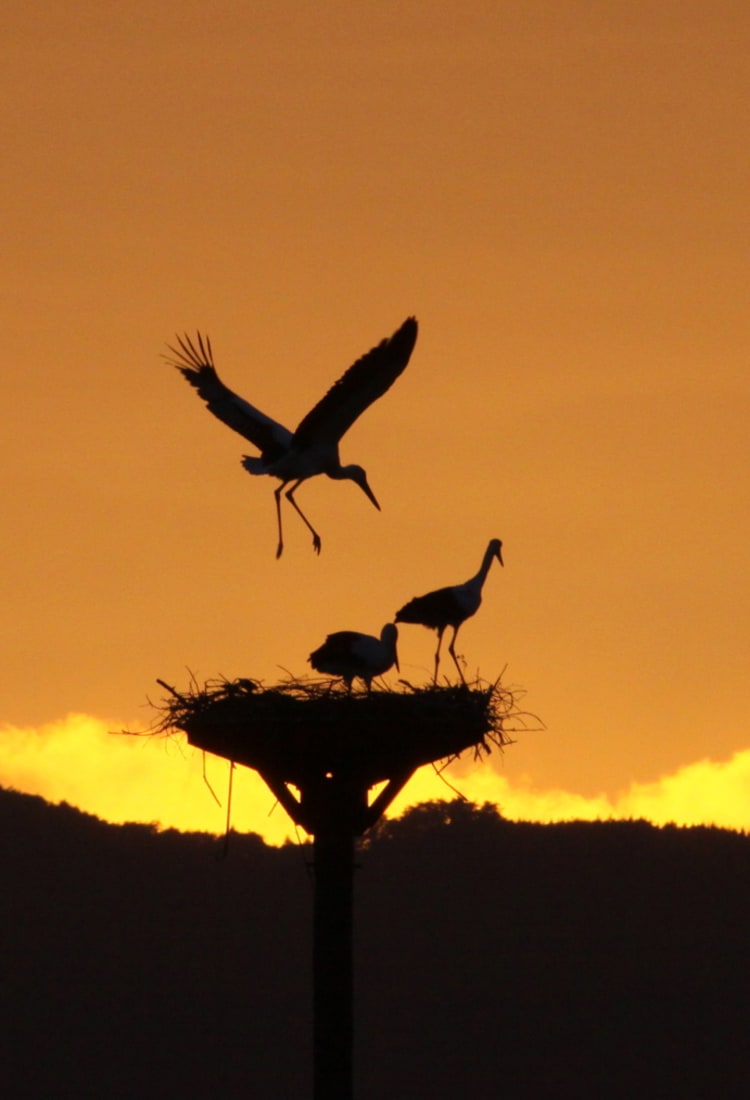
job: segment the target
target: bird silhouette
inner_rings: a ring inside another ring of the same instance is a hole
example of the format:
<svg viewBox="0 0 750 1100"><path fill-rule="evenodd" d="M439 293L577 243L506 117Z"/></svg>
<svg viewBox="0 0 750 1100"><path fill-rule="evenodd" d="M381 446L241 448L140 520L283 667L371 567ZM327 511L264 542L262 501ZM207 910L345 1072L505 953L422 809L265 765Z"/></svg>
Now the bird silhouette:
<svg viewBox="0 0 750 1100"><path fill-rule="evenodd" d="M364 681L369 693L372 679L386 672L395 664L398 671L399 667L396 645L398 633L394 623L387 623L382 629L380 638L352 631L343 631L329 634L323 644L310 655L309 662L316 671L342 677L350 692L353 680L356 676Z"/></svg>
<svg viewBox="0 0 750 1100"><path fill-rule="evenodd" d="M417 338L418 326L415 317L409 317L392 336L383 340L354 363L301 421L294 432L265 415L231 390L220 380L215 368L210 340L197 332L195 342L187 335L177 337L178 347L167 345L169 352L164 358L179 370L198 393L215 416L260 449L260 456L243 456L242 465L252 475L269 475L280 479L280 485L274 490L278 531L277 559L284 548L280 498L283 491L312 534L314 551L320 553L321 538L297 503L294 494L303 481L320 474L338 480L349 479L358 485L379 511L380 506L368 483L364 469L357 465L341 466L338 449L339 441L365 409L386 392L407 366Z"/></svg>
<svg viewBox="0 0 750 1100"><path fill-rule="evenodd" d="M395 616L396 623L408 623L419 624L437 631L438 642L435 657L434 682L437 682L441 644L444 631L449 626L453 628L453 635L448 647L462 681L466 683L454 649L458 630L465 620L475 614L481 604L483 587L492 562L496 558L503 565L501 539L491 539L485 552L480 569L474 577L462 584L442 588L414 598L404 605Z"/></svg>

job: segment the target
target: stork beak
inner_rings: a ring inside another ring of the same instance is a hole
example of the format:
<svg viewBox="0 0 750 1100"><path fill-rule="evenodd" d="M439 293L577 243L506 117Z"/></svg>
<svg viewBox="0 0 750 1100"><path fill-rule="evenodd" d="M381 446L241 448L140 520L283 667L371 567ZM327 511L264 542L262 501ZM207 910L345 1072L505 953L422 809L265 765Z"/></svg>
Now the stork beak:
<svg viewBox="0 0 750 1100"><path fill-rule="evenodd" d="M365 477L363 475L362 479L357 481L357 483L376 508L381 511L380 506Z"/></svg>
<svg viewBox="0 0 750 1100"><path fill-rule="evenodd" d="M497 552L497 557L499 561L501 566L505 566L503 561L501 548L499 548Z"/></svg>

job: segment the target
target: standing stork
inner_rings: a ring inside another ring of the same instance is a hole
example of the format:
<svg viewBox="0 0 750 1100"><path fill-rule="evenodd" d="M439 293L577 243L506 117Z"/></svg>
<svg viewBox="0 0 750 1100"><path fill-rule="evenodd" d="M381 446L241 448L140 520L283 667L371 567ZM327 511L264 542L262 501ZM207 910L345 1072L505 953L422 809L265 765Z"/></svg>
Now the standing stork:
<svg viewBox="0 0 750 1100"><path fill-rule="evenodd" d="M434 681L436 685L443 632L449 626L453 628L453 635L448 647L461 679L465 683L463 673L457 659L454 647L458 631L463 622L476 613L481 603L483 586L494 557L503 565L501 539L491 539L485 552L480 569L474 577L462 584L442 588L412 599L399 610L395 616L396 623L415 623L437 631L437 646L435 658Z"/></svg>
<svg viewBox="0 0 750 1100"><path fill-rule="evenodd" d="M386 672L394 665L400 672L396 647L398 632L394 623L387 623L382 629L380 638L352 631L343 631L329 634L323 644L310 655L309 662L315 670L342 678L350 692L353 679L357 676L364 681L369 693L372 679Z"/></svg>
<svg viewBox="0 0 750 1100"><path fill-rule="evenodd" d="M275 476L281 483L274 491L278 531L277 560L283 552L283 542L280 498L283 491L312 534L315 553L321 552L321 538L297 503L294 494L303 481L320 474L339 480L349 479L358 485L379 511L381 507L369 486L364 469L358 465L341 466L338 449L339 441L354 422L372 403L386 392L407 366L416 341L418 328L416 319L410 316L392 336L383 340L354 363L328 391L292 432L261 412L227 387L219 378L214 365L210 340L197 332L195 343L188 335L176 337L179 347L168 346L167 362L176 367L196 390L214 415L257 447L261 455L243 457L242 464L250 474Z"/></svg>

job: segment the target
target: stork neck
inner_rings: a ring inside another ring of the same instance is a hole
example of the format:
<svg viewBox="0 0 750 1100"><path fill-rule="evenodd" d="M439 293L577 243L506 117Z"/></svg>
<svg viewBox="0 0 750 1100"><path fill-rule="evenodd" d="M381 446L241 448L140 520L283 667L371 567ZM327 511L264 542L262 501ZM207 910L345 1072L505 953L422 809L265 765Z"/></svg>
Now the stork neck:
<svg viewBox="0 0 750 1100"><path fill-rule="evenodd" d="M472 583L477 585L481 589L483 586L495 555L492 546L488 546L483 557L482 563L478 573L474 578Z"/></svg>
<svg viewBox="0 0 750 1100"><path fill-rule="evenodd" d="M329 478L339 480L343 480L347 479L352 480L352 466L342 466L337 454L326 467L325 472Z"/></svg>

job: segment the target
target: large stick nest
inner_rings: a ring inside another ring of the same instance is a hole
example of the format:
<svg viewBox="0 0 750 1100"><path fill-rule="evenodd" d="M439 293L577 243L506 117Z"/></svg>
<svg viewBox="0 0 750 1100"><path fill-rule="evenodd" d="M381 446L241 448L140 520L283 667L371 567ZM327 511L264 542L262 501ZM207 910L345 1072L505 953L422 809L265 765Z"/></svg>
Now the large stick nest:
<svg viewBox="0 0 750 1100"><path fill-rule="evenodd" d="M192 745L299 786L319 776L336 775L374 784L428 763L453 758L472 747L477 756L513 743L510 734L525 728L525 714L516 707L519 693L495 683L476 682L471 685L414 687L401 680L398 690L374 690L368 693L348 693L336 682L292 679L270 687L250 679L208 681L202 688L194 681L187 692L180 692L163 681L158 681L170 694L156 706L159 716L151 732L184 731Z"/></svg>

